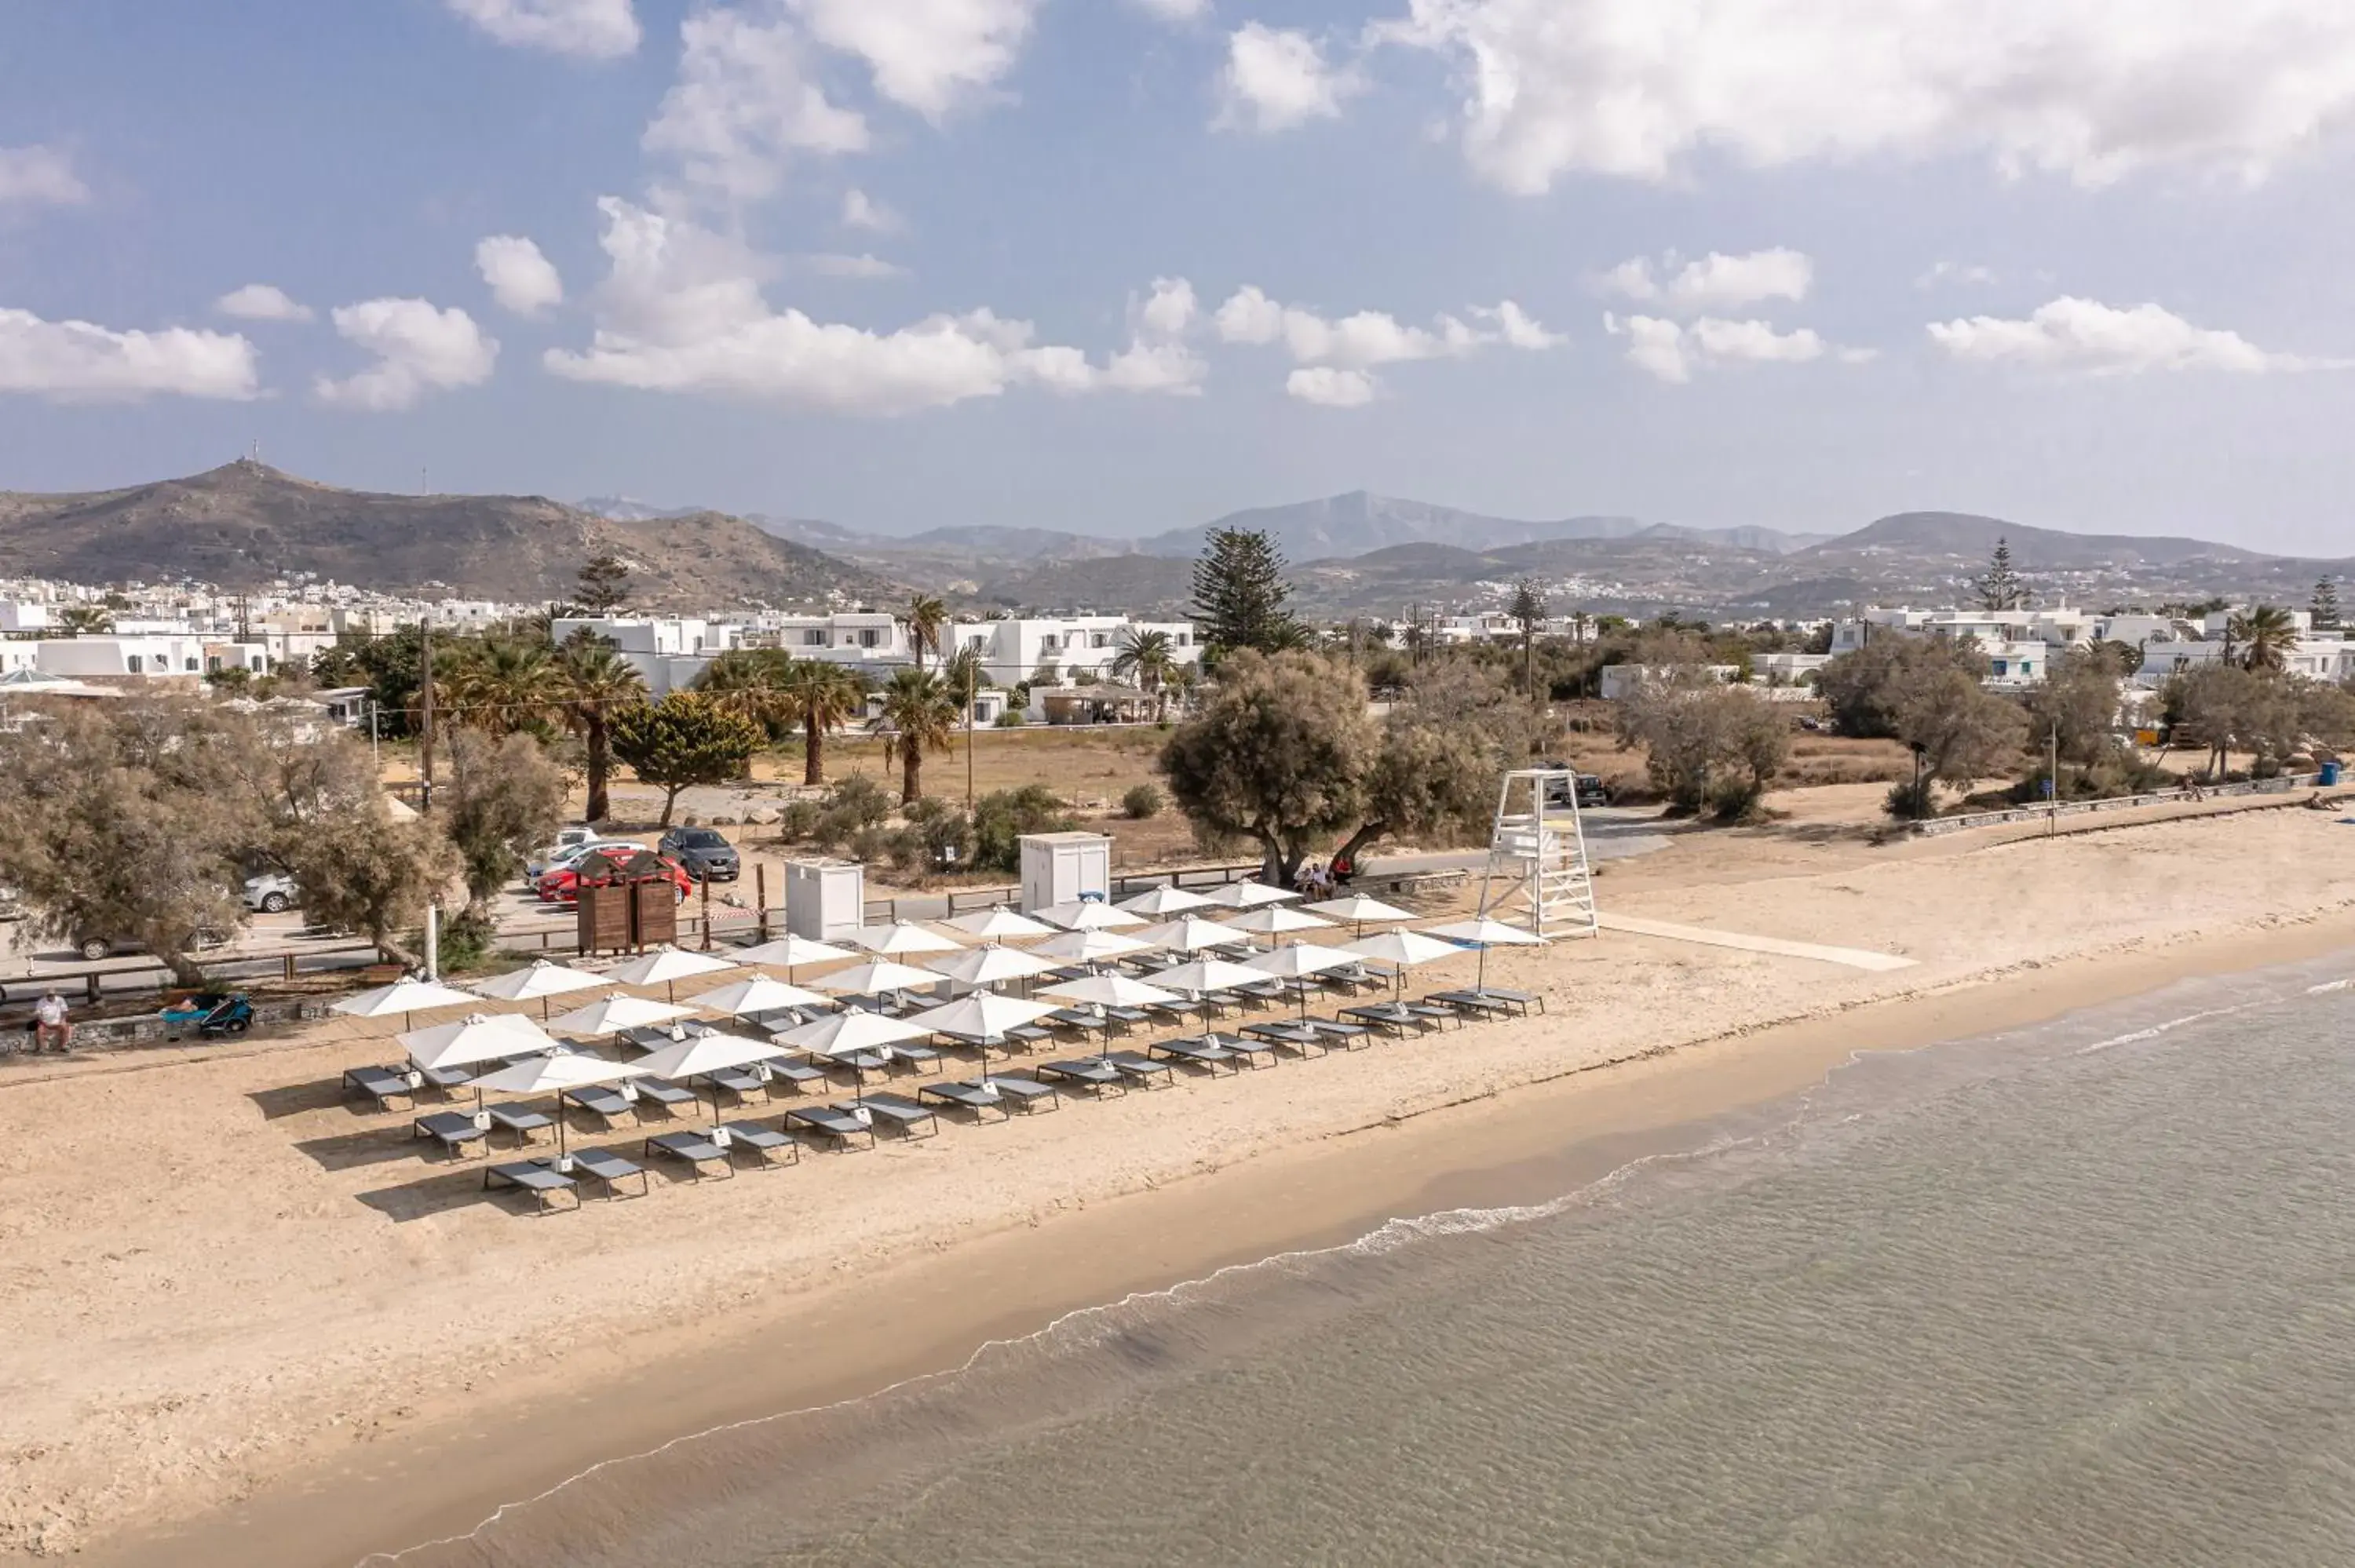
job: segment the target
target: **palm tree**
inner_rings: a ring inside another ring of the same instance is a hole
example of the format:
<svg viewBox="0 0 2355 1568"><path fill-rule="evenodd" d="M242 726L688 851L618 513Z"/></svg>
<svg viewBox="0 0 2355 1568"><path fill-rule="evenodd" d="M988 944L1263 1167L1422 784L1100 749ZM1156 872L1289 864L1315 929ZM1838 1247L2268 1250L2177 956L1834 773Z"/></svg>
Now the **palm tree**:
<svg viewBox="0 0 2355 1568"><path fill-rule="evenodd" d="M2231 646L2240 644L2242 666L2253 672L2279 673L2284 669L2287 653L2298 640L2295 619L2287 609L2274 606L2260 605L2232 617L2229 624L2226 658L2231 659Z"/></svg>
<svg viewBox="0 0 2355 1568"><path fill-rule="evenodd" d="M1170 634L1162 630L1141 630L1134 628L1124 630L1110 667L1115 679L1131 680L1155 697L1156 721L1166 713L1165 683L1177 666Z"/></svg>
<svg viewBox="0 0 2355 1568"><path fill-rule="evenodd" d="M785 710L791 719L798 721L804 728L805 753L805 785L814 786L825 783L823 746L825 734L847 723L864 706L865 688L856 675L846 668L822 660L794 661L784 678Z"/></svg>
<svg viewBox="0 0 2355 1568"><path fill-rule="evenodd" d="M942 666L942 680L963 711L967 764L966 811L970 816L975 805L975 705L986 674L979 647L966 646L949 657Z"/></svg>
<svg viewBox="0 0 2355 1568"><path fill-rule="evenodd" d="M113 631L112 612L102 605L88 604L75 604L63 609L59 619L58 629L64 638L72 639L87 635L104 635Z"/></svg>
<svg viewBox="0 0 2355 1568"><path fill-rule="evenodd" d="M946 607L938 598L920 593L911 599L905 614L917 671L922 671L927 652L940 653L942 630L947 620Z"/></svg>
<svg viewBox="0 0 2355 1568"><path fill-rule="evenodd" d="M694 688L711 696L721 708L773 729L796 719L787 691L794 661L783 651L769 649L737 650L721 652L697 675Z"/></svg>
<svg viewBox="0 0 2355 1568"><path fill-rule="evenodd" d="M453 718L496 736L541 728L557 715L563 702L561 674L550 647L520 641L500 640L467 643L437 677L437 703L447 703Z"/></svg>
<svg viewBox="0 0 2355 1568"><path fill-rule="evenodd" d="M922 762L926 750L942 755L953 750L953 736L959 712L956 695L943 679L933 673L911 669L896 672L883 690L882 709L870 726L884 735L886 765L896 758L902 769L902 806L911 805L922 798Z"/></svg>
<svg viewBox="0 0 2355 1568"><path fill-rule="evenodd" d="M585 820L592 824L605 821L611 813L607 782L611 766L610 723L613 714L645 701L646 688L642 674L610 642L583 630L567 641L560 652L559 667L564 709L569 725L583 736L587 795Z"/></svg>

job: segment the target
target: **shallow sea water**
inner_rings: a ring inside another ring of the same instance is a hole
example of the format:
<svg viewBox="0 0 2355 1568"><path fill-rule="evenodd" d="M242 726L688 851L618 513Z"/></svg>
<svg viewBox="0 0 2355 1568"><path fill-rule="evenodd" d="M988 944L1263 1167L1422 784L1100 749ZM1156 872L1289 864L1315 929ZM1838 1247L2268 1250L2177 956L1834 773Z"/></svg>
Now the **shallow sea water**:
<svg viewBox="0 0 2355 1568"><path fill-rule="evenodd" d="M2343 1564L2355 1562L2355 1001L2347 959L2196 983L2013 1033L1855 1062L1805 1098L1694 1153L1656 1160L1536 1205L1397 1222L1348 1248L1271 1260L1162 1295L1074 1315L1033 1340L990 1348L967 1371L824 1412L795 1414L613 1464L466 1538L403 1554L403 1563L788 1565L1151 1563L2020 1564Z"/></svg>

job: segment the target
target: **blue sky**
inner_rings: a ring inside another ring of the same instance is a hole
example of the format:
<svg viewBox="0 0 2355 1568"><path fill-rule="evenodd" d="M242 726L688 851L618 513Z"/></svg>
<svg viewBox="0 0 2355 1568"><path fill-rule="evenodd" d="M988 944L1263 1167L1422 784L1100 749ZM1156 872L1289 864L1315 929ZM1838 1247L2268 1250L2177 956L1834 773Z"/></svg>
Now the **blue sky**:
<svg viewBox="0 0 2355 1568"><path fill-rule="evenodd" d="M233 6L84 0L0 8L0 488L95 488L210 467L255 442L280 467L344 485L633 495L904 531L961 522L1152 532L1238 509L1360 487L1526 517L1591 512L1831 531L1916 506L1986 511L2051 526L2199 534L2271 548L2350 554L2355 274L2345 204L2355 18L2294 0L1989 0L1965 17L1942 0L244 0Z"/></svg>

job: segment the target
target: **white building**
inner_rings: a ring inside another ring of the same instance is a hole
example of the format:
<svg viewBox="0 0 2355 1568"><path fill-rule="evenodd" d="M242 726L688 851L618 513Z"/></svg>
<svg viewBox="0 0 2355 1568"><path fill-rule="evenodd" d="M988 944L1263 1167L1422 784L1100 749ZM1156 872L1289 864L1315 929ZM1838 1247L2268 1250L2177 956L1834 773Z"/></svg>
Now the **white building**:
<svg viewBox="0 0 2355 1568"><path fill-rule="evenodd" d="M1167 635L1172 661L1182 666L1199 666L1201 650L1191 622L1139 622L1124 616L1080 615L1066 617L1013 618L974 622L959 621L943 629L942 645L949 654L969 648L979 650L986 680L1007 686L1032 680L1050 669L1063 683L1082 671L1107 679L1123 646L1135 636L1157 631Z"/></svg>
<svg viewBox="0 0 2355 1568"><path fill-rule="evenodd" d="M223 642L191 634L149 634L102 635L37 641L33 667L43 674L77 679L201 679L204 675L228 669L244 669L257 675L269 673L268 651L257 643Z"/></svg>

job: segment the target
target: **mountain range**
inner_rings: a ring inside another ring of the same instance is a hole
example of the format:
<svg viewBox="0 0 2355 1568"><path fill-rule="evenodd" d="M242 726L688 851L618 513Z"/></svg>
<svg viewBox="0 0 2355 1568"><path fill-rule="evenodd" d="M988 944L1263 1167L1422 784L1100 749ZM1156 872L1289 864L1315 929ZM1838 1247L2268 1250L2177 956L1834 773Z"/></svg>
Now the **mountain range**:
<svg viewBox="0 0 2355 1568"><path fill-rule="evenodd" d="M1401 616L1411 609L1494 606L1526 578L1561 605L1638 616L1671 609L1719 619L1808 618L1868 605L1966 602L1999 538L2037 596L2092 606L2230 597L2303 605L2318 577L2345 575L2353 563L2283 557L2191 538L2073 534L1963 513L1906 512L1838 535L1789 534L1762 527L1694 528L1605 514L1521 522L1364 493L1234 514L1202 525L1139 537L1096 537L1057 530L954 524L907 536L876 535L827 521L667 508L611 496L569 505L538 496L400 495L341 490L242 459L199 475L73 495L0 493L0 573L105 584L188 577L239 589L304 575L378 588L546 602L568 597L582 562L609 552L631 563L640 606L666 610L900 602L913 590L941 594L957 609L1047 610L1088 608L1183 615L1204 534L1221 527L1262 529L1288 555L1298 609L1311 617Z"/></svg>

